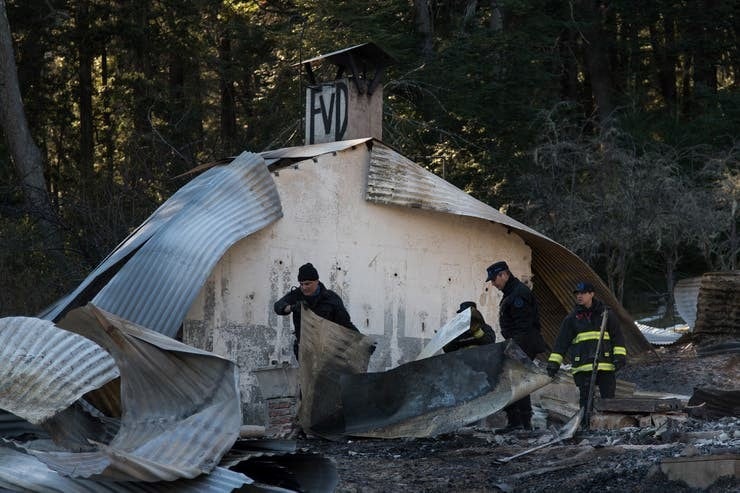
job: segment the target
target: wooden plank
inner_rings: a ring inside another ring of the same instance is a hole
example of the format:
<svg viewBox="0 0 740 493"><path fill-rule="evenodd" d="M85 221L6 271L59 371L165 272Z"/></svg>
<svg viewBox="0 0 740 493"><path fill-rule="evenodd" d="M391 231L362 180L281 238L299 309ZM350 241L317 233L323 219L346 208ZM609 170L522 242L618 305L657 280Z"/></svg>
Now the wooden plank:
<svg viewBox="0 0 740 493"><path fill-rule="evenodd" d="M672 398L668 399L628 398L613 398L611 399L598 399L595 404L595 409L602 411L625 413L661 413L682 410L683 404L681 400Z"/></svg>
<svg viewBox="0 0 740 493"><path fill-rule="evenodd" d="M674 413L670 414L658 413L644 415L639 417L639 427L658 427L664 424L669 420L683 422L688 419L687 413Z"/></svg>
<svg viewBox="0 0 740 493"><path fill-rule="evenodd" d="M609 414L595 413L591 415L590 424L590 430L608 430L625 428L630 427L638 427L638 419L632 415L611 413Z"/></svg>

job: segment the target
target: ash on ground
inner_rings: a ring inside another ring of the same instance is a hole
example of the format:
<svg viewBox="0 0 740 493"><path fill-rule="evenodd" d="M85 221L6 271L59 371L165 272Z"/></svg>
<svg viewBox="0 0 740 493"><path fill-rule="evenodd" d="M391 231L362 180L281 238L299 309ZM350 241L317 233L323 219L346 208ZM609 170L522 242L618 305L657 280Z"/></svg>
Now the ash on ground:
<svg viewBox="0 0 740 493"><path fill-rule="evenodd" d="M720 457L740 454L740 415L708 419L686 415L665 421L660 426L578 431L571 439L549 445L507 462L501 460L551 441L560 425L548 419L539 419L541 428L530 431L500 433L490 426L503 425L503 413L499 412L485 420L488 426L470 426L453 433L430 438L385 440L357 439L335 442L312 438L299 440L300 447L326 455L336 462L340 478L338 492L449 492L524 492L569 491L574 493L600 491L629 492L740 492L737 474L723 477L702 488L689 486L683 481L672 480L660 469L663 459L683 457ZM722 390L740 390L740 354L732 351L703 351L690 341L657 348L654 354L646 354L635 360L617 374L618 378L636 384L637 390L691 396L695 389L705 387ZM539 415L547 412L536 408Z"/></svg>

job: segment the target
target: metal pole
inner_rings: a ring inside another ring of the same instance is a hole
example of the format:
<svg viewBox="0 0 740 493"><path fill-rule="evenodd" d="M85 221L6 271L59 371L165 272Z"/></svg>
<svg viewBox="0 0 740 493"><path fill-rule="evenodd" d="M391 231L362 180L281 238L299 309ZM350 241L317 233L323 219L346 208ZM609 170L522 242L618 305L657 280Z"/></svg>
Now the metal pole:
<svg viewBox="0 0 740 493"><path fill-rule="evenodd" d="M588 392L588 398L583 421L583 428L588 429L590 425L590 416L592 411L594 391L598 369L598 362L602 344L608 316L608 310L604 307L600 329L599 337L593 362L593 365Z"/></svg>

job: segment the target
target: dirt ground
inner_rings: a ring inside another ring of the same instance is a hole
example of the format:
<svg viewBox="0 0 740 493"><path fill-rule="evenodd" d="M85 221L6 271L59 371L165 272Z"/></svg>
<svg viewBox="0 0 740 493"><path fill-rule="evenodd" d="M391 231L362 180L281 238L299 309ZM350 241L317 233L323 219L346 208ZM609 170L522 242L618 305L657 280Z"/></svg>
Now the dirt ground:
<svg viewBox="0 0 740 493"><path fill-rule="evenodd" d="M342 442L333 442L316 439L299 440L299 447L331 457L337 465L340 479L337 492L517 492L568 491L572 493L602 491L625 492L739 492L740 484L737 478L723 478L704 490L692 489L682 482L671 481L660 470L661 459L673 457L740 453L740 415L711 420L689 418L669 422L659 427L635 427L606 431L578 431L572 439L541 449L505 463L499 460L549 441L560 424L548 422L547 429L501 434L491 427L471 426L454 433L426 439L377 440L371 439L354 439ZM740 354L732 351L700 357L695 343L686 342L657 348L655 353L632 361L618 373L618 378L636 384L638 390L660 392L690 396L696 386L738 391L740 379Z"/></svg>

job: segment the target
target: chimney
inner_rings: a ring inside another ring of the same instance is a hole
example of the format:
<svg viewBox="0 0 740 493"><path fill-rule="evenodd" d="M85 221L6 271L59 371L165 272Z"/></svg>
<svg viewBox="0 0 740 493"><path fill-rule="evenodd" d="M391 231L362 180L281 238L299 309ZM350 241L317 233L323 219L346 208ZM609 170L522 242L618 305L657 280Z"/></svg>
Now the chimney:
<svg viewBox="0 0 740 493"><path fill-rule="evenodd" d="M310 85L306 88L305 129L305 144L312 144L371 137L382 140L383 92L381 81L386 68L396 61L373 43L366 43L300 62L305 68ZM331 63L337 67L334 80L325 82L317 81L312 66L325 61Z"/></svg>

